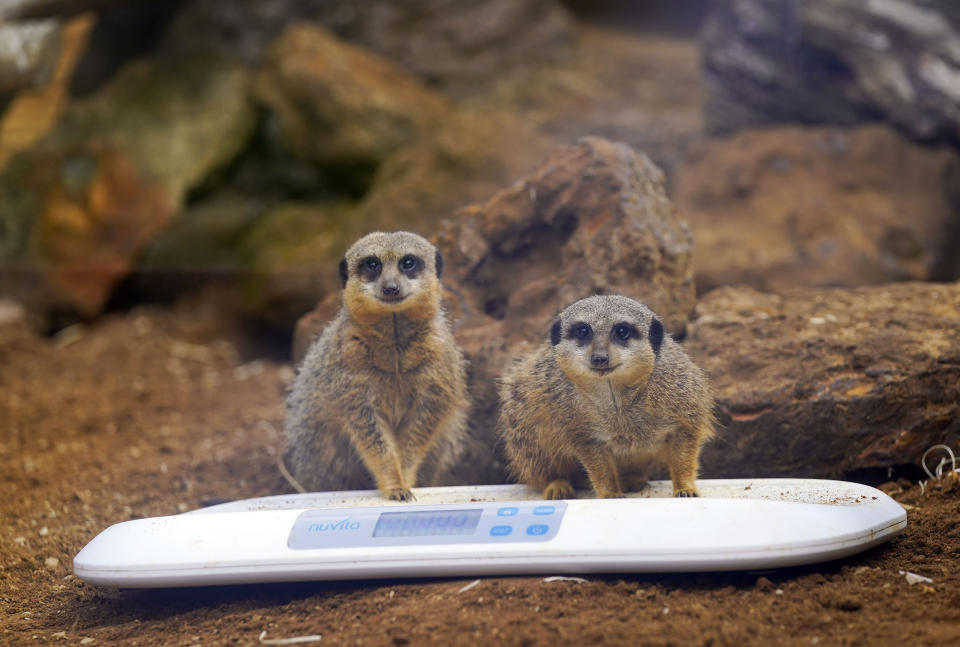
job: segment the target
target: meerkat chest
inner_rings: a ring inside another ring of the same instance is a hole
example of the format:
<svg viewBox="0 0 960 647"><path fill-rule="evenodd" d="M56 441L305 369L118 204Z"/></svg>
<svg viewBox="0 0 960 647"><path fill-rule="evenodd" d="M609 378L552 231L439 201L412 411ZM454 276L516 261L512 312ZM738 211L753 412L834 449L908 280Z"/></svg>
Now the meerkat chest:
<svg viewBox="0 0 960 647"><path fill-rule="evenodd" d="M589 399L594 428L604 442L619 447L624 450L631 448L643 448L648 444L653 430L644 407L643 394L635 391L620 389L606 382L600 384L590 395Z"/></svg>
<svg viewBox="0 0 960 647"><path fill-rule="evenodd" d="M401 340L401 343L391 337L375 338L353 336L348 339L344 352L346 363L355 369L368 375L372 381L382 383L415 379L427 369L436 359L434 350L423 340Z"/></svg>

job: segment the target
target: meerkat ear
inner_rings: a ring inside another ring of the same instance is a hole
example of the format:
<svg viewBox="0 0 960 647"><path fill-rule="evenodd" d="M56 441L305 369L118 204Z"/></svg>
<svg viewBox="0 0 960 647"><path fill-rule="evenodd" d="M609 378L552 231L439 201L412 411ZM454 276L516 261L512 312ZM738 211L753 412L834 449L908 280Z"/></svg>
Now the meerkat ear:
<svg viewBox="0 0 960 647"><path fill-rule="evenodd" d="M443 259L441 254L438 250L435 255L435 262L436 274L438 279L441 277L443 268Z"/></svg>
<svg viewBox="0 0 960 647"><path fill-rule="evenodd" d="M655 354L658 354L663 340L664 330L662 323L657 319L653 319L649 331L649 338Z"/></svg>
<svg viewBox="0 0 960 647"><path fill-rule="evenodd" d="M558 318L552 325L550 331L550 337L552 345L556 345L560 343L561 339L561 322Z"/></svg>
<svg viewBox="0 0 960 647"><path fill-rule="evenodd" d="M345 287L347 283L348 277L348 271L346 258L342 258L339 263L339 274L342 286Z"/></svg>

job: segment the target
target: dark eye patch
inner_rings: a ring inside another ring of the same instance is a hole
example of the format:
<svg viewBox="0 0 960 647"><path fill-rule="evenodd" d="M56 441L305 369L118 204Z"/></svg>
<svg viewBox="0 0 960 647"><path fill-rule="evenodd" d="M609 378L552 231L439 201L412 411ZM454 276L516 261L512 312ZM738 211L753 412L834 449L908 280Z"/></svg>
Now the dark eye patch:
<svg viewBox="0 0 960 647"><path fill-rule="evenodd" d="M630 339L635 339L639 338L639 333L637 329L630 324L623 322L613 325L611 332L611 340L626 346Z"/></svg>
<svg viewBox="0 0 960 647"><path fill-rule="evenodd" d="M664 329L662 324L658 319L653 319L649 331L649 338L655 354L658 354L664 337Z"/></svg>
<svg viewBox="0 0 960 647"><path fill-rule="evenodd" d="M362 278L368 281L372 281L378 278L382 271L382 263L376 256L370 256L361 260L359 264L358 271Z"/></svg>
<svg viewBox="0 0 960 647"><path fill-rule="evenodd" d="M568 330L568 337L581 344L588 343L593 337L593 330L590 325L582 322L573 324Z"/></svg>
<svg viewBox="0 0 960 647"><path fill-rule="evenodd" d="M414 255L407 255L402 257L398 263L398 269L406 275L411 278L419 274L423 270L424 264L422 259Z"/></svg>

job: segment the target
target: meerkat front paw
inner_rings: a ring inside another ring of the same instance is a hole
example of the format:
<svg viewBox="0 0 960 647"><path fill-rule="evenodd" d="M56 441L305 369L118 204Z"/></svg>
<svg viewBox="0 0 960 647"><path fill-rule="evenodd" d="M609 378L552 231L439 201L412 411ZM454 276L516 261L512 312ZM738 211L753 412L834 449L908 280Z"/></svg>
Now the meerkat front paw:
<svg viewBox="0 0 960 647"><path fill-rule="evenodd" d="M625 494L621 491L596 491L597 498L624 498Z"/></svg>
<svg viewBox="0 0 960 647"><path fill-rule="evenodd" d="M406 488L399 487L395 488L391 488L384 493L385 498L402 502L409 502L417 500L412 492Z"/></svg>
<svg viewBox="0 0 960 647"><path fill-rule="evenodd" d="M621 476L621 482L625 492L640 492L649 487L649 481L643 474L627 474Z"/></svg>
<svg viewBox="0 0 960 647"><path fill-rule="evenodd" d="M544 489L543 494L543 498L547 500L554 500L575 498L575 491L571 483L567 480L560 479L550 482Z"/></svg>
<svg viewBox="0 0 960 647"><path fill-rule="evenodd" d="M684 498L699 497L698 491L691 489L678 489L674 491L673 496L679 498Z"/></svg>

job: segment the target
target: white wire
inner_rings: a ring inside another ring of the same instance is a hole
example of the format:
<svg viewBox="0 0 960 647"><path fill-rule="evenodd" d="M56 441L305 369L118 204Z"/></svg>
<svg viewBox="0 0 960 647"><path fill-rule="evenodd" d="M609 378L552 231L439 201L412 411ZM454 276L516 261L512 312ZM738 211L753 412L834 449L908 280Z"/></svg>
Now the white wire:
<svg viewBox="0 0 960 647"><path fill-rule="evenodd" d="M932 473L925 462L927 457L933 450L942 449L949 455L949 461L951 465L951 471L956 472L960 472L957 467L957 459L950 447L944 444L938 444L932 446L925 451L921 459L921 465L925 472L931 479L940 480L943 476L943 469L948 461L946 457L942 457Z"/></svg>

